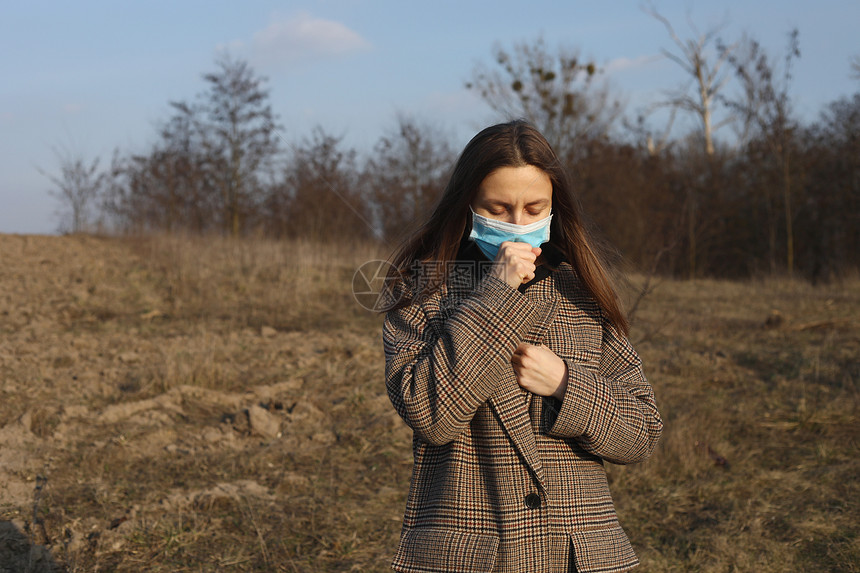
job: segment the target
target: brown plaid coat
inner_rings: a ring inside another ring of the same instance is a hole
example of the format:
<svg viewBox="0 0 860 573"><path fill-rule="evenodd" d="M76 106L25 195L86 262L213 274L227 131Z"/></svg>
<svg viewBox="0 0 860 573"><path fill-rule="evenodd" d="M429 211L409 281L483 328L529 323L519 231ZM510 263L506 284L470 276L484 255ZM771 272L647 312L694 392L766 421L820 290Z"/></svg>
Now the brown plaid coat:
<svg viewBox="0 0 860 573"><path fill-rule="evenodd" d="M383 331L387 389L394 407L413 431L414 466L399 547L391 567L404 572L567 572L570 562L581 572L624 571L639 564L628 539L618 522L602 461L624 464L642 461L650 455L662 431L662 422L638 355L585 292L570 265L563 261L553 273L521 292L489 274L479 281L470 276L455 277L432 295L386 314ZM520 342L545 345L566 361L570 375L563 401L533 395L519 388L509 359ZM396 296L409 288L401 281Z"/></svg>

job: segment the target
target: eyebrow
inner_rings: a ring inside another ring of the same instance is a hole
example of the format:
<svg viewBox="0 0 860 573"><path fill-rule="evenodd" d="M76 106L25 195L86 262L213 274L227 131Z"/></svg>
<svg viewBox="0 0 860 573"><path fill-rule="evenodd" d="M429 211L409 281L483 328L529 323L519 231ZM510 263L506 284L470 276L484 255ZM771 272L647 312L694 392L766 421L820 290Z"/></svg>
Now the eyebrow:
<svg viewBox="0 0 860 573"><path fill-rule="evenodd" d="M509 207L513 204L500 200L495 200L489 199L485 200L485 204L489 205L498 206ZM549 200L545 199L541 199L532 201L525 204L526 207L545 205L549 203Z"/></svg>

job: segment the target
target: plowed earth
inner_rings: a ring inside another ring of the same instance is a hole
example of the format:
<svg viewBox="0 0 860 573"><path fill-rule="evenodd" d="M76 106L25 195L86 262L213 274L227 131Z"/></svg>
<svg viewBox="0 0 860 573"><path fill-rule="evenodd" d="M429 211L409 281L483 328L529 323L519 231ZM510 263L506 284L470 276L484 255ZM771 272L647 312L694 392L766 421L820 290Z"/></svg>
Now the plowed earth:
<svg viewBox="0 0 860 573"><path fill-rule="evenodd" d="M351 292L356 267L379 256L372 246L167 237L140 239L0 235L0 572L119 571L386 571L396 549L411 470L410 432L394 412L385 393L380 317L359 307ZM791 279L742 282L656 280L636 309L631 335L656 394L666 428L653 457L643 465L606 467L619 515L647 571L860 571L860 310L860 283L855 279L814 287ZM640 276L622 290L630 308L644 279Z"/></svg>

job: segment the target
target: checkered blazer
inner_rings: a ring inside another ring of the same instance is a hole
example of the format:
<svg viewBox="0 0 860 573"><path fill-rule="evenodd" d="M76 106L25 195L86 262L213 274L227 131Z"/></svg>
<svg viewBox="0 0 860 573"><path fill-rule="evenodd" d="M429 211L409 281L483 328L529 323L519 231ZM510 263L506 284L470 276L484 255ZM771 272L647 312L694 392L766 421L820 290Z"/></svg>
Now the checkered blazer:
<svg viewBox="0 0 860 573"><path fill-rule="evenodd" d="M472 276L453 277L436 292L386 314L383 329L387 390L394 407L413 432L414 465L399 547L391 567L402 572L567 572L569 562L580 572L621 572L639 564L628 539L618 522L602 461L624 464L645 460L653 450L662 430L662 422L639 358L625 337L618 333L580 283L570 264L563 262L550 275L522 292L488 273L479 281ZM563 401L533 395L519 387L509 359L522 341L546 346L567 362L569 377ZM394 289L395 297L416 292L400 281Z"/></svg>

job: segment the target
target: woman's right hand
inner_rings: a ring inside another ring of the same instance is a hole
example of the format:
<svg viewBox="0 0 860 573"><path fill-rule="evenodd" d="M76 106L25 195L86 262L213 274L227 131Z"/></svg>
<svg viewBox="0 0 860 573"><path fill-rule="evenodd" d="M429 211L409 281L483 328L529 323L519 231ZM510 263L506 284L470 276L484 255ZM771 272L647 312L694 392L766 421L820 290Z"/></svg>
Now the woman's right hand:
<svg viewBox="0 0 860 573"><path fill-rule="evenodd" d="M536 267L535 262L542 249L538 247L532 247L528 243L505 241L500 246L491 274L509 284L512 288L516 288L534 278Z"/></svg>

